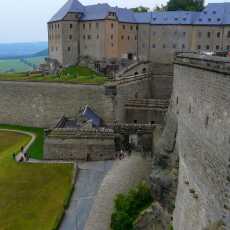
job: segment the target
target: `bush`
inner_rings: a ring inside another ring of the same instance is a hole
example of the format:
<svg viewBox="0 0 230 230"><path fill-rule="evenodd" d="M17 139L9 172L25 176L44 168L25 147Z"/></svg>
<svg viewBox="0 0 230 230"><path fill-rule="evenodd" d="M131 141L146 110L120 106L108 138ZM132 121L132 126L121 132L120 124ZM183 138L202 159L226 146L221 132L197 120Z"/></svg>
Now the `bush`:
<svg viewBox="0 0 230 230"><path fill-rule="evenodd" d="M111 219L111 228L114 230L132 230L133 228L133 223L141 211L143 210L151 204L153 200L151 196L150 188L145 184L147 183L142 182L135 188L130 190L127 195L121 194L117 195L116 199L115 200L115 209Z"/></svg>

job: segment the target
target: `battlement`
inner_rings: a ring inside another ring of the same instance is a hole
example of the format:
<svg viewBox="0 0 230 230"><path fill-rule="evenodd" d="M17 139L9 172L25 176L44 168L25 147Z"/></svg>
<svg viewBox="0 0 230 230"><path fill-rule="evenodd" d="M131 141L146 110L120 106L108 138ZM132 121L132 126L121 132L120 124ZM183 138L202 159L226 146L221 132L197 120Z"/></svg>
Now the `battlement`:
<svg viewBox="0 0 230 230"><path fill-rule="evenodd" d="M230 58L228 57L213 56L209 55L205 55L194 53L181 53L177 55L176 56L174 62L176 64L191 66L193 67L205 69L211 71L219 72L227 74L230 74Z"/></svg>

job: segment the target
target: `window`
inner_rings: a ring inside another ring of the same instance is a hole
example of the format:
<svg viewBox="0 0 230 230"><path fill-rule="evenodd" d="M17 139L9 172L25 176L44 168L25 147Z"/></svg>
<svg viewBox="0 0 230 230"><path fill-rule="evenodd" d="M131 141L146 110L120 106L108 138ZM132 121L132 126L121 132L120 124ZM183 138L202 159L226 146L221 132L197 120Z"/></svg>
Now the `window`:
<svg viewBox="0 0 230 230"><path fill-rule="evenodd" d="M176 98L176 103L178 106L179 100L178 95Z"/></svg>
<svg viewBox="0 0 230 230"><path fill-rule="evenodd" d="M56 51L58 51L58 47L56 47Z"/></svg>
<svg viewBox="0 0 230 230"><path fill-rule="evenodd" d="M71 51L71 47L68 47L68 51L70 52Z"/></svg>
<svg viewBox="0 0 230 230"><path fill-rule="evenodd" d="M114 28L114 24L112 22L111 24L111 28L113 29Z"/></svg>
<svg viewBox="0 0 230 230"><path fill-rule="evenodd" d="M135 36L135 40L137 40L137 36Z"/></svg>
<svg viewBox="0 0 230 230"><path fill-rule="evenodd" d="M85 24L83 24L83 29L85 29Z"/></svg>
<svg viewBox="0 0 230 230"><path fill-rule="evenodd" d="M227 36L229 39L230 37L230 31L228 31Z"/></svg>
<svg viewBox="0 0 230 230"><path fill-rule="evenodd" d="M185 49L185 44L182 44L182 49Z"/></svg>
<svg viewBox="0 0 230 230"><path fill-rule="evenodd" d="M166 45L164 43L162 47L165 48L166 48Z"/></svg>
<svg viewBox="0 0 230 230"><path fill-rule="evenodd" d="M112 17L116 16L116 13L115 12L109 12L108 16L109 15L110 16L114 16Z"/></svg>
<svg viewBox="0 0 230 230"><path fill-rule="evenodd" d="M209 32L207 32L207 37L210 38L211 37L211 33Z"/></svg>
<svg viewBox="0 0 230 230"><path fill-rule="evenodd" d="M183 36L185 37L186 36L186 32L183 32Z"/></svg>
<svg viewBox="0 0 230 230"><path fill-rule="evenodd" d="M113 35L111 35L111 40L113 40Z"/></svg>
<svg viewBox="0 0 230 230"><path fill-rule="evenodd" d="M72 35L69 35L69 40L72 40Z"/></svg>
<svg viewBox="0 0 230 230"><path fill-rule="evenodd" d="M217 32L217 38L220 38L221 33L219 32Z"/></svg>
<svg viewBox="0 0 230 230"><path fill-rule="evenodd" d="M197 48L199 51L201 49L201 45L198 45Z"/></svg>
<svg viewBox="0 0 230 230"><path fill-rule="evenodd" d="M96 29L100 28L99 27L99 23L96 23Z"/></svg>
<svg viewBox="0 0 230 230"><path fill-rule="evenodd" d="M138 30L138 24L136 27L136 30Z"/></svg>
<svg viewBox="0 0 230 230"><path fill-rule="evenodd" d="M173 44L173 49L176 49L176 44Z"/></svg>
<svg viewBox="0 0 230 230"><path fill-rule="evenodd" d="M214 14L216 14L216 11L211 12Z"/></svg>
<svg viewBox="0 0 230 230"><path fill-rule="evenodd" d="M211 22L213 20L210 18L208 18L208 21Z"/></svg>
<svg viewBox="0 0 230 230"><path fill-rule="evenodd" d="M111 44L112 48L114 45L112 42Z"/></svg>
<svg viewBox="0 0 230 230"><path fill-rule="evenodd" d="M97 39L99 39L99 34L97 34Z"/></svg>
<svg viewBox="0 0 230 230"><path fill-rule="evenodd" d="M89 41L91 39L91 35L89 35L87 37Z"/></svg>
<svg viewBox="0 0 230 230"><path fill-rule="evenodd" d="M156 45L154 44L153 43L152 48L156 48Z"/></svg>
<svg viewBox="0 0 230 230"><path fill-rule="evenodd" d="M125 30L125 25L123 25L123 29Z"/></svg>
<svg viewBox="0 0 230 230"><path fill-rule="evenodd" d="M89 23L89 29L91 29L91 23Z"/></svg>
<svg viewBox="0 0 230 230"><path fill-rule="evenodd" d="M121 37L122 41L124 38L123 34Z"/></svg>
<svg viewBox="0 0 230 230"><path fill-rule="evenodd" d="M192 107L191 109L191 104L189 104L189 113L191 113Z"/></svg>
<svg viewBox="0 0 230 230"><path fill-rule="evenodd" d="M209 116L206 116L205 123L205 128L207 128L209 123Z"/></svg>
<svg viewBox="0 0 230 230"><path fill-rule="evenodd" d="M218 45L216 45L216 50L219 50L220 48L220 46Z"/></svg>
<svg viewBox="0 0 230 230"><path fill-rule="evenodd" d="M83 37L84 41L86 37L84 34Z"/></svg>
<svg viewBox="0 0 230 230"><path fill-rule="evenodd" d="M70 29L72 29L73 25L71 23L70 25Z"/></svg>
<svg viewBox="0 0 230 230"><path fill-rule="evenodd" d="M131 30L133 30L133 26L131 24L130 29Z"/></svg>
<svg viewBox="0 0 230 230"><path fill-rule="evenodd" d="M202 32L199 31L198 33L198 37L201 38L202 36Z"/></svg>
<svg viewBox="0 0 230 230"><path fill-rule="evenodd" d="M59 25L58 23L58 27L59 29Z"/></svg>
<svg viewBox="0 0 230 230"><path fill-rule="evenodd" d="M230 45L227 45L226 49L229 50L230 50Z"/></svg>
<svg viewBox="0 0 230 230"><path fill-rule="evenodd" d="M129 39L127 40L130 40L130 36L126 37Z"/></svg>
<svg viewBox="0 0 230 230"><path fill-rule="evenodd" d="M207 44L206 49L209 50L210 48L209 44L208 46Z"/></svg>

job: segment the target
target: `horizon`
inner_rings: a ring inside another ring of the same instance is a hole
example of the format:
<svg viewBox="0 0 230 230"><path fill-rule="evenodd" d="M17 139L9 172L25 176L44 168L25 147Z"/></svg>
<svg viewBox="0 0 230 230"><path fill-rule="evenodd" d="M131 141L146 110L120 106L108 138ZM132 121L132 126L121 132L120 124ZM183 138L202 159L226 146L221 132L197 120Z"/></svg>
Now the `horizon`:
<svg viewBox="0 0 230 230"><path fill-rule="evenodd" d="M14 5L15 0L8 0L1 3L0 12L0 22L7 22L7 26L2 26L1 30L0 43L2 44L23 43L27 43L48 42L47 23L56 12L64 5L67 0L42 0L38 1L22 0L16 8ZM143 1L135 0L125 2L120 0L81 0L80 2L84 5L90 5L100 3L107 3L112 6L118 6L124 8L134 8L142 5L151 9L149 10L153 10L156 5L166 4L167 0L161 0L154 3L152 0L147 0ZM204 4L213 3L230 2L230 0L207 0ZM9 15L9 9L11 12Z"/></svg>

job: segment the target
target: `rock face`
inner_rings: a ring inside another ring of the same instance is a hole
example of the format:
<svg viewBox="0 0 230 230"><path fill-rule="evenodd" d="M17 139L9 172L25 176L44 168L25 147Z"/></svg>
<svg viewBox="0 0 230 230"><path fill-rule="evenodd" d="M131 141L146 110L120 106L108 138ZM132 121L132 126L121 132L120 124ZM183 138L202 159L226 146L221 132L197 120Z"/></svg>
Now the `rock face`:
<svg viewBox="0 0 230 230"><path fill-rule="evenodd" d="M174 81L172 101L172 110L177 114L178 122L178 130L177 141L180 161L179 170L179 179L175 211L174 214L174 229L179 230L192 230L217 229L221 228L226 229L230 229L230 179L229 181L230 170L230 95L229 91L230 87L229 69L219 68L219 65L225 64L222 59L214 57L210 57L206 59L203 55L202 57L184 57L180 60L176 60L176 64L174 67ZM222 227L215 227L215 223L222 223ZM230 60L226 59L226 66Z"/></svg>
<svg viewBox="0 0 230 230"><path fill-rule="evenodd" d="M177 136L177 119L174 113L168 112L167 117L166 124L163 132L155 148L154 153L154 162L151 176L150 177L151 185L151 189L153 198L156 202L150 208L146 210L140 215L135 224L135 230L168 230L171 223L172 213L174 209L177 187L178 163L178 154L176 138Z"/></svg>

